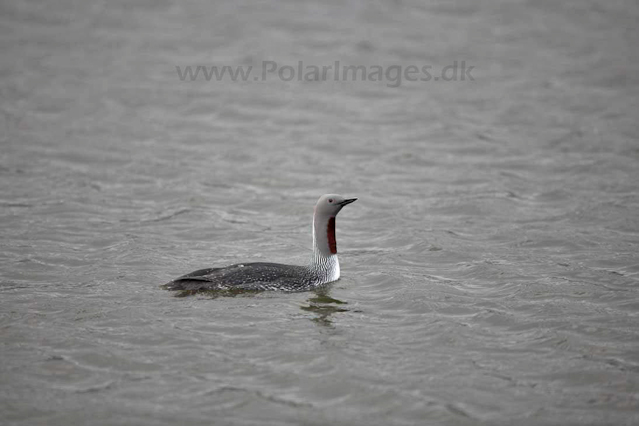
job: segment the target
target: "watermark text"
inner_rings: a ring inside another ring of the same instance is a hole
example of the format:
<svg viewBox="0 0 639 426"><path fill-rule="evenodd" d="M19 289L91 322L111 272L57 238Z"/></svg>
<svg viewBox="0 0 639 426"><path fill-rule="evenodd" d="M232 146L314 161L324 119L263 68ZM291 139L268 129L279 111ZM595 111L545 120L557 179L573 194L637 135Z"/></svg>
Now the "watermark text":
<svg viewBox="0 0 639 426"><path fill-rule="evenodd" d="M251 65L244 66L216 65L211 66L199 65L176 66L176 71L180 81L189 82L199 81L214 82L228 81L237 82L263 82L273 78L285 82L295 81L312 82L324 82L328 81L341 82L355 81L386 82L387 87L398 87L405 82L433 82L474 81L473 71L476 66L470 66L463 61L454 61L450 64L437 69L431 65L391 65L387 66L375 65L342 65L338 60L329 65L308 65L301 61L294 65L281 65L274 61L263 61L259 70Z"/></svg>

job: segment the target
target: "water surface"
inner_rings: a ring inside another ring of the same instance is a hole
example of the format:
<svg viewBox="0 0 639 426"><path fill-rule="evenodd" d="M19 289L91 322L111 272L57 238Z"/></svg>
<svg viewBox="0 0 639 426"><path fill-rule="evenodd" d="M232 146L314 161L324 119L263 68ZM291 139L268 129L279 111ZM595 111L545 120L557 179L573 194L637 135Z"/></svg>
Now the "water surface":
<svg viewBox="0 0 639 426"><path fill-rule="evenodd" d="M508 424L531 425L629 425L639 423L639 149L638 8L635 1L520 1L238 2L173 1L84 2L57 0L8 2L1 7L0 244L0 414L7 425L325 425ZM305 262L310 255L311 206L326 191L360 198L341 213L336 225L343 278L323 292L213 298L209 294L177 299L158 286L196 268L248 261ZM473 81L406 82L391 88L388 81L180 81L175 66L220 65L260 67L264 61L329 65L339 60L342 64L392 66L429 65L438 70L459 60L475 67Z"/></svg>

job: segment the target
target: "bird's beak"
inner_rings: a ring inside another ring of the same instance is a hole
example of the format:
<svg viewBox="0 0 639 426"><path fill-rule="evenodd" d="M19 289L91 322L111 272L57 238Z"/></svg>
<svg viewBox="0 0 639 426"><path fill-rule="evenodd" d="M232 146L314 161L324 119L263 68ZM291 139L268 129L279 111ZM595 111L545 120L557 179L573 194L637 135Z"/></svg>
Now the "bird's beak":
<svg viewBox="0 0 639 426"><path fill-rule="evenodd" d="M347 199L341 202L340 204L342 207L348 204L355 202L357 199L358 198L353 198L351 199Z"/></svg>

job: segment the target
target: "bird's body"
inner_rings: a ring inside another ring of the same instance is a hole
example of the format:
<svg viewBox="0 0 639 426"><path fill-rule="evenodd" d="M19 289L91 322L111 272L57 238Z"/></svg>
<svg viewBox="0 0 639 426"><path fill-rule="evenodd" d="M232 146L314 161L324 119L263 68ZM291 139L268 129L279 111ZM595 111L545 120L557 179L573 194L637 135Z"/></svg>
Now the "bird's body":
<svg viewBox="0 0 639 426"><path fill-rule="evenodd" d="M275 263L261 263L252 263L238 264L225 267L199 270L183 276L168 284L167 287L172 290L184 290L188 291L209 290L279 290L284 289L290 291L303 290L313 286L314 282L312 276L305 266L288 265Z"/></svg>
<svg viewBox="0 0 639 426"><path fill-rule="evenodd" d="M198 270L180 277L166 284L165 288L172 290L182 290L190 293L204 290L227 291L256 291L269 290L292 291L307 291L340 278L340 269L337 254L335 232L335 217L342 207L355 201L357 199L345 199L338 195L328 194L321 196L315 207L313 219L313 255L308 265L303 266L261 262L253 263L242 263L220 268L213 268Z"/></svg>

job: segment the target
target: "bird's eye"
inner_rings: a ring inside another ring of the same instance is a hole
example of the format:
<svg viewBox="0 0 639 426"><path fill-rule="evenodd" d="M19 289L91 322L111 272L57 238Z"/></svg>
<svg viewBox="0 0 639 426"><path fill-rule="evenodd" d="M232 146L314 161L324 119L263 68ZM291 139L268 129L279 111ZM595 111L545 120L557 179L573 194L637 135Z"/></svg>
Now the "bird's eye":
<svg viewBox="0 0 639 426"><path fill-rule="evenodd" d="M328 201L329 203L333 203L333 199L329 199Z"/></svg>

